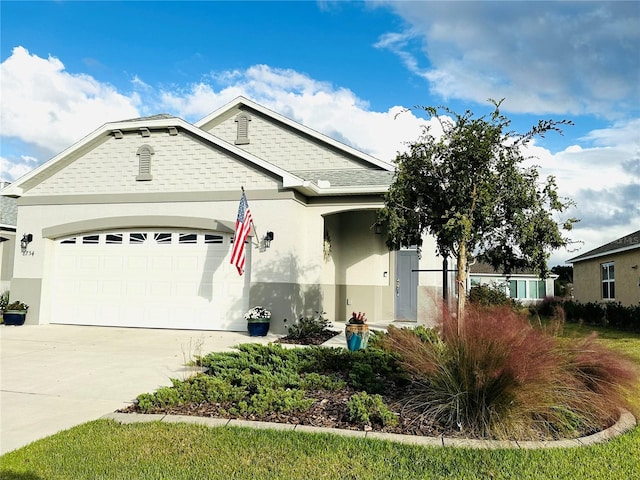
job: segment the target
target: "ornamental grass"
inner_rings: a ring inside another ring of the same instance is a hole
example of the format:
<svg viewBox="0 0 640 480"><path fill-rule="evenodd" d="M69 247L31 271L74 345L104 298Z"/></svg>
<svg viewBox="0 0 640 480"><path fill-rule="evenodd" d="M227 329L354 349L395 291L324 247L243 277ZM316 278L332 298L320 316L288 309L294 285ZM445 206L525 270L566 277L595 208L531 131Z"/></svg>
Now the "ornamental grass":
<svg viewBox="0 0 640 480"><path fill-rule="evenodd" d="M597 343L595 335L580 339L559 338L542 329L533 327L525 317L508 307L481 307L469 305L466 312L464 333L458 335L455 318L445 313L437 334L424 335L411 330L390 327L382 343L385 349L398 355L402 366L411 376L413 384L411 394L403 401L403 408L418 413L416 421L440 425L444 429L454 429L467 436L486 438L530 440L571 438L608 428L618 417L620 408L630 408L626 399L638 390L640 375L637 365L629 358Z"/></svg>

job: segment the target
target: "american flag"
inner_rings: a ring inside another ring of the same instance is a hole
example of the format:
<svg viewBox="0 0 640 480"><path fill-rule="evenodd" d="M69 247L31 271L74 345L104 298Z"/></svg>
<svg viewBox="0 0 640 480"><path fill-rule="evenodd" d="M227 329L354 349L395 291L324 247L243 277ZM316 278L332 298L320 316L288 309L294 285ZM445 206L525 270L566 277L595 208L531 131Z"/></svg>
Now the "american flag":
<svg viewBox="0 0 640 480"><path fill-rule="evenodd" d="M245 194L243 190L239 206L236 224L233 248L230 263L236 266L236 267L240 276L244 271L246 257L245 244L246 239L250 231L252 222L252 217Z"/></svg>

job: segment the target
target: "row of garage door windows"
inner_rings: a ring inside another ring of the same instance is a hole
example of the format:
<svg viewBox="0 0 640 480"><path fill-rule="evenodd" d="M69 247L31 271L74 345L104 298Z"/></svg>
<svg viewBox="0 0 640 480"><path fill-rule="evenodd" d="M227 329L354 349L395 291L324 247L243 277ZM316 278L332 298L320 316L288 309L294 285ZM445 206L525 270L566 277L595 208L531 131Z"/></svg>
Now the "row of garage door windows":
<svg viewBox="0 0 640 480"><path fill-rule="evenodd" d="M165 245L174 244L224 244L225 236L206 233L182 232L114 232L112 233L91 234L63 239L58 242L63 245L75 245L79 244L94 245L151 244ZM230 239L231 244L234 241Z"/></svg>

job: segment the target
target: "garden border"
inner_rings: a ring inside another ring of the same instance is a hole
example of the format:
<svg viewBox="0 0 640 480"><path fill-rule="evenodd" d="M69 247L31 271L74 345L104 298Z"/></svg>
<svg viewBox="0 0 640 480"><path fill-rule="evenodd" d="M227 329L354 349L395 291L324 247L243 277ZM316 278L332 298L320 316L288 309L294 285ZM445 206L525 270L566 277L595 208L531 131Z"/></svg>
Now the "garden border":
<svg viewBox="0 0 640 480"><path fill-rule="evenodd" d="M202 417L183 415L120 413L114 412L100 418L113 420L121 424L144 423L148 422L187 423L216 427L241 427L259 429L287 430L308 433L321 433L381 440L386 440L400 443L424 446L469 448L480 449L535 449L558 448L573 448L605 442L630 430L636 426L637 422L635 417L629 411L621 409L621 416L614 425L600 432L587 436L574 439L567 439L552 441L540 441L488 440L445 437L437 437L408 435L371 431L363 431L339 429L282 423L276 423L212 417Z"/></svg>

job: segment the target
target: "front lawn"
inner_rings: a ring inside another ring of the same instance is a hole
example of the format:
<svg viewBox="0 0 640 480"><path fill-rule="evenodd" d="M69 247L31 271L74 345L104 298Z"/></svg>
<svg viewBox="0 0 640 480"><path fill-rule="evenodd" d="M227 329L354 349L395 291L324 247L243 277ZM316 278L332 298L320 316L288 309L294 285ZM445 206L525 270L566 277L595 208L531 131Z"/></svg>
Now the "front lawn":
<svg viewBox="0 0 640 480"><path fill-rule="evenodd" d="M343 437L331 435L221 427L215 428L185 424L154 423L121 425L113 421L99 420L62 432L0 457L0 477L4 480L74 480L169 479L173 480L224 479L431 479L536 479L623 479L640 478L640 428L603 444L583 448L538 450L485 450L421 447L374 440Z"/></svg>

